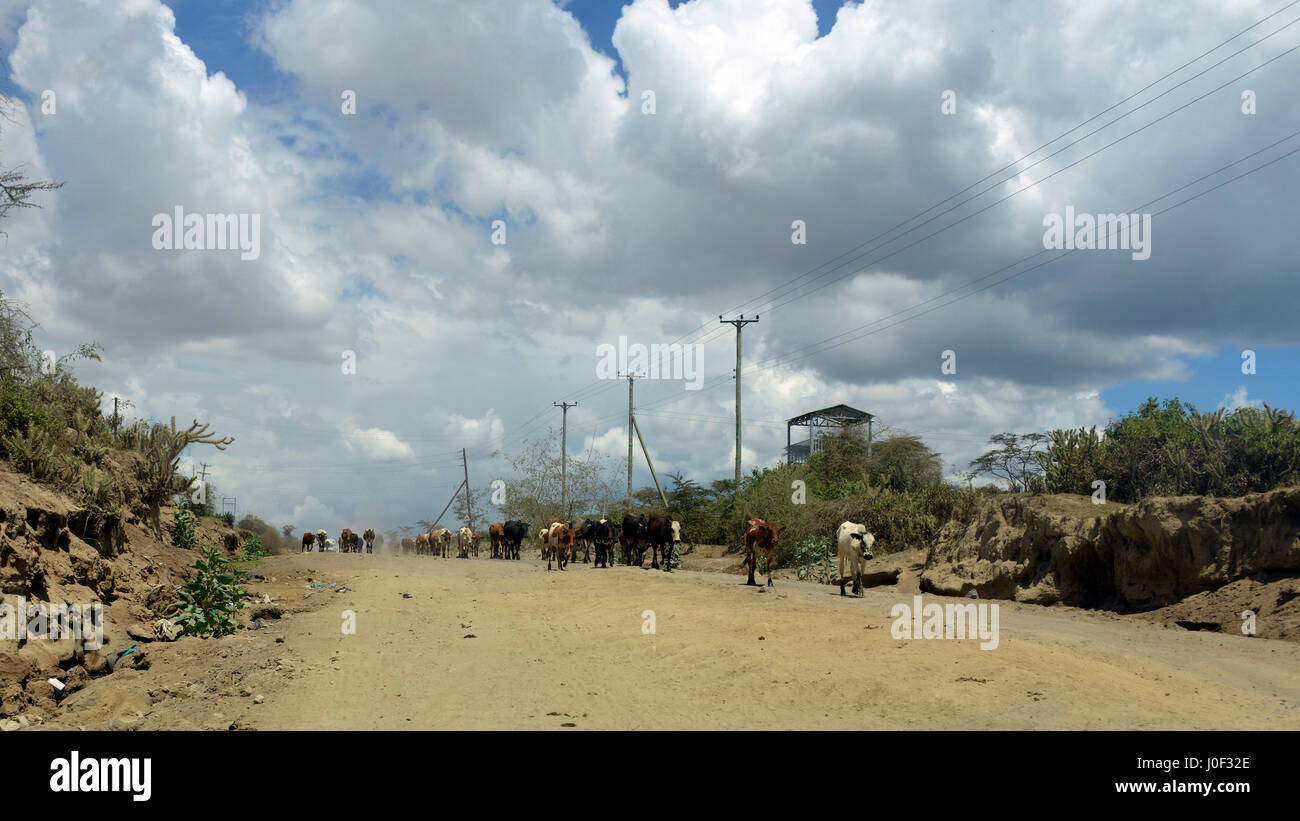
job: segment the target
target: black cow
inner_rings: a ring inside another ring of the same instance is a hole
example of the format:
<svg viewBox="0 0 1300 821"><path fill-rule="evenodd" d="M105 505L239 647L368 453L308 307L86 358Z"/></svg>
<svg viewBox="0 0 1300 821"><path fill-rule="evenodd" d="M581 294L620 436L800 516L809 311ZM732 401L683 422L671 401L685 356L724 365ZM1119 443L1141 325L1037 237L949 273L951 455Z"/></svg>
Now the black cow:
<svg viewBox="0 0 1300 821"><path fill-rule="evenodd" d="M672 552L674 544L680 541L680 525L674 521L670 515L663 515L655 514L650 517L646 530L646 540L652 550L652 569L660 569L659 559L662 555L664 565L662 569L667 572L671 572Z"/></svg>
<svg viewBox="0 0 1300 821"><path fill-rule="evenodd" d="M646 536L648 526L645 515L633 516L629 514L623 518L621 541L625 556L625 562L630 566L641 566L643 561L643 550L641 542Z"/></svg>
<svg viewBox="0 0 1300 821"><path fill-rule="evenodd" d="M594 532L597 522L589 518L584 520L580 526L574 523L575 537L580 540L584 551L584 563L589 563L590 559L591 547L594 541Z"/></svg>
<svg viewBox="0 0 1300 821"><path fill-rule="evenodd" d="M512 520L504 523L504 531L506 546L504 558L511 559L519 560L522 540L527 537L529 528L527 523L520 521Z"/></svg>
<svg viewBox="0 0 1300 821"><path fill-rule="evenodd" d="M589 538L595 546L595 562L592 567L603 567L608 568L613 565L613 546L617 538L617 526L607 519L602 519L597 522L591 522L591 532Z"/></svg>

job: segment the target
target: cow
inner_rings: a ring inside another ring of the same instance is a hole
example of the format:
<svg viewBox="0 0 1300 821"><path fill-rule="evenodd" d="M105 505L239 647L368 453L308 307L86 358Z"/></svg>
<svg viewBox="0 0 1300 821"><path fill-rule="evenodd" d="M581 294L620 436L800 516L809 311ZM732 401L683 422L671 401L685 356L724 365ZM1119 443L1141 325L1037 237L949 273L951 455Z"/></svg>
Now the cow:
<svg viewBox="0 0 1300 821"><path fill-rule="evenodd" d="M671 516L654 514L649 517L646 529L646 540L652 550L652 569L659 569L659 558L661 554L664 561L663 571L671 572L672 551L674 545L680 543L680 524L674 520Z"/></svg>
<svg viewBox="0 0 1300 821"><path fill-rule="evenodd" d="M868 532L865 525L846 521L839 526L837 534L840 594L845 595L845 584L851 578L853 582L853 596L860 596L862 591L862 577L866 561L874 558L873 548L875 541L874 535ZM846 564L852 574L846 578Z"/></svg>
<svg viewBox="0 0 1300 821"><path fill-rule="evenodd" d="M549 536L550 528L549 527L539 530L538 537L540 552L542 559L550 560L550 543Z"/></svg>
<svg viewBox="0 0 1300 821"><path fill-rule="evenodd" d="M590 538L595 547L595 561L592 568L603 567L607 569L613 565L613 546L617 536L615 524L607 519L603 518L596 522L592 523Z"/></svg>
<svg viewBox="0 0 1300 821"><path fill-rule="evenodd" d="M300 552L313 552L316 538L315 534L308 532L304 532L302 535L302 546Z"/></svg>
<svg viewBox="0 0 1300 821"><path fill-rule="evenodd" d="M468 558L470 549L473 543L474 537L473 531L466 525L462 525L459 529L457 534L458 554L458 558Z"/></svg>
<svg viewBox="0 0 1300 821"><path fill-rule="evenodd" d="M528 526L524 521L510 520L503 523L504 558L519 560L522 541L526 538L528 531Z"/></svg>
<svg viewBox="0 0 1300 821"><path fill-rule="evenodd" d="M565 570L565 566L568 562L570 553L574 544L575 533L570 524L561 520L551 525L548 536L552 546L552 553L560 571ZM551 571L551 559L548 558L548 571Z"/></svg>
<svg viewBox="0 0 1300 821"><path fill-rule="evenodd" d="M648 525L645 515L633 516L629 514L624 517L622 525L622 537L620 541L624 551L625 561L628 565L641 567L643 560L643 549L640 541L645 538Z"/></svg>
<svg viewBox="0 0 1300 821"><path fill-rule="evenodd" d="M373 547L376 536L374 529L367 528L363 534L363 538L366 554L373 554Z"/></svg>
<svg viewBox="0 0 1300 821"><path fill-rule="evenodd" d="M746 521L745 537L746 563L748 569L748 578L747 585L757 586L754 578L758 552L766 557L767 573L767 586L773 586L771 575L773 558L773 552L779 541L779 533L785 526L755 518Z"/></svg>
<svg viewBox="0 0 1300 821"><path fill-rule="evenodd" d="M417 554L422 555L428 555L431 551L431 546L429 534L424 533L419 533L415 539L415 546Z"/></svg>
<svg viewBox="0 0 1300 821"><path fill-rule="evenodd" d="M506 558L503 554L506 545L504 523L489 523L488 533L491 547L491 558L495 559Z"/></svg>
<svg viewBox="0 0 1300 821"><path fill-rule="evenodd" d="M576 522L570 522L570 526L574 530L575 538L575 545L580 543L584 550L584 554L583 563L589 563L592 543L592 535L595 522L589 518L582 521L581 525Z"/></svg>
<svg viewBox="0 0 1300 821"><path fill-rule="evenodd" d="M440 547L440 554L442 558L448 558L449 554L449 550L452 538L452 534L450 530L442 527L438 532L438 540Z"/></svg>
<svg viewBox="0 0 1300 821"><path fill-rule="evenodd" d="M357 537L355 533L348 528L344 528L341 533L339 541L340 551L348 553L357 552L354 548Z"/></svg>
<svg viewBox="0 0 1300 821"><path fill-rule="evenodd" d="M401 550L403 554L410 554L415 548L414 540L408 537L401 538Z"/></svg>

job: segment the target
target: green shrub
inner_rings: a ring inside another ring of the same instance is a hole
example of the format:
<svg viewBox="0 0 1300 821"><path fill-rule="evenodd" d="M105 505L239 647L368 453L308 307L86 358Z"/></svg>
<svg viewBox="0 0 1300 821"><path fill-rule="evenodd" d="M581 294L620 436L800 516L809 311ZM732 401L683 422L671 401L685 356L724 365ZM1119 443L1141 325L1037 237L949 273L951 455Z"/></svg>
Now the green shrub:
<svg viewBox="0 0 1300 821"><path fill-rule="evenodd" d="M235 576L227 568L229 561L212 548L202 546L202 557L189 566L196 575L184 584L179 593L179 600L173 605L178 611L171 618L182 634L207 638L224 636L234 632L239 626L232 613L245 605L246 592L235 580Z"/></svg>
<svg viewBox="0 0 1300 821"><path fill-rule="evenodd" d="M193 549L196 545L196 535L197 519L186 509L182 508L173 513L173 520L169 528L170 535L174 546L185 549Z"/></svg>
<svg viewBox="0 0 1300 821"><path fill-rule="evenodd" d="M241 557L241 561L256 561L271 554L263 547L261 535L251 534L245 538L243 553Z"/></svg>

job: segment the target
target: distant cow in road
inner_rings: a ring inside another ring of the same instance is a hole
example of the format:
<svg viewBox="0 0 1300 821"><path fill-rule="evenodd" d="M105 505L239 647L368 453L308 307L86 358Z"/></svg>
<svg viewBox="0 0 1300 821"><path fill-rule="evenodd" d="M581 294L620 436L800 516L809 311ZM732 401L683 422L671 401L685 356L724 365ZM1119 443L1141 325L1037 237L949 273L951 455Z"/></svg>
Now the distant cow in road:
<svg viewBox="0 0 1300 821"><path fill-rule="evenodd" d="M514 520L504 522L503 533L505 545L505 558L519 560L522 543L528 533L528 526L525 522Z"/></svg>
<svg viewBox="0 0 1300 821"><path fill-rule="evenodd" d="M429 535L425 533L419 533L415 539L415 548L418 555L428 555L431 551L431 544Z"/></svg>
<svg viewBox="0 0 1300 821"><path fill-rule="evenodd" d="M839 527L837 536L840 592L844 597L846 582L851 578L853 582L853 592L855 596L861 595L862 587L862 578L866 561L874 558L873 548L875 541L874 535L868 532L865 525L845 520ZM846 577L846 565L851 574Z"/></svg>
<svg viewBox="0 0 1300 821"><path fill-rule="evenodd" d="M468 558L470 550L473 545L475 533L466 525L462 525L457 532L458 558Z"/></svg>
<svg viewBox="0 0 1300 821"><path fill-rule="evenodd" d="M610 568L613 563L613 546L616 539L616 525L607 519L603 518L593 523L590 538L595 547L595 561L592 568L599 567Z"/></svg>
<svg viewBox="0 0 1300 821"><path fill-rule="evenodd" d="M631 566L641 566L643 561L643 548L642 543L647 533L648 523L644 515L633 516L629 514L623 518L621 543L624 550L625 563Z"/></svg>
<svg viewBox="0 0 1300 821"><path fill-rule="evenodd" d="M308 532L304 532L302 535L302 546L300 552L313 552L316 538L315 534Z"/></svg>
<svg viewBox="0 0 1300 821"><path fill-rule="evenodd" d="M551 546L551 551L560 571L564 571L574 544L575 534L570 524L561 520L551 525L548 535ZM551 570L551 561L548 557L548 571Z"/></svg>
<svg viewBox="0 0 1300 821"><path fill-rule="evenodd" d="M756 518L746 521L745 537L746 563L748 570L748 585L757 586L754 577L758 553L762 553L766 557L767 586L773 586L771 575L772 570L773 552L779 541L779 535L784 525L768 522Z"/></svg>
<svg viewBox="0 0 1300 821"><path fill-rule="evenodd" d="M583 563L590 563L591 548L593 544L593 538L596 521L588 518L583 520L581 524L574 522L569 523L575 532L575 546L580 544L584 551Z"/></svg>
<svg viewBox="0 0 1300 821"><path fill-rule="evenodd" d="M368 555L373 553L373 547L376 536L374 529L367 528L363 534L363 539L365 547L365 551Z"/></svg>
<svg viewBox="0 0 1300 821"><path fill-rule="evenodd" d="M401 550L403 554L408 554L414 551L415 547L415 541L408 537L401 538Z"/></svg>
<svg viewBox="0 0 1300 821"><path fill-rule="evenodd" d="M360 538L356 533L345 527L341 534L339 542L341 552L356 553L360 553Z"/></svg>
<svg viewBox="0 0 1300 821"><path fill-rule="evenodd" d="M680 543L680 524L669 515L652 515L648 521L646 531L646 539L652 550L652 569L659 569L659 559L661 554L664 562L663 570L670 572L673 546Z"/></svg>
<svg viewBox="0 0 1300 821"><path fill-rule="evenodd" d="M505 534L504 523L489 523L488 533L491 549L491 558L495 559L506 558L502 555L505 545Z"/></svg>

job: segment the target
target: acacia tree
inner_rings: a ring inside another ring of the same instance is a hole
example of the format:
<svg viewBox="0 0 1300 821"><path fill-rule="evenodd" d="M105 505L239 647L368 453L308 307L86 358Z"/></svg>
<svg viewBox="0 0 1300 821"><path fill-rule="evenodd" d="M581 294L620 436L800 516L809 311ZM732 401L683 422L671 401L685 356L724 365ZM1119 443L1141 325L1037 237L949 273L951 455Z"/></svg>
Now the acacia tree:
<svg viewBox="0 0 1300 821"><path fill-rule="evenodd" d="M55 190L62 187L63 183L33 180L27 177L21 165L16 167L0 167L0 218L4 218L12 208L39 208L40 206L31 199L36 192ZM8 97L0 93L0 120L13 122L10 112L15 103Z"/></svg>
<svg viewBox="0 0 1300 821"><path fill-rule="evenodd" d="M497 506L505 518L523 521L532 524L545 523L554 518L567 518L599 513L608 515L613 512L612 505L624 496L619 490L608 457L596 452L570 454L567 464L567 490L568 512L562 508L560 432L551 428L545 436L526 441L520 454L506 456L515 476L506 479L505 503ZM474 510L481 510L477 502Z"/></svg>
<svg viewBox="0 0 1300 821"><path fill-rule="evenodd" d="M990 475L1007 480L1012 492L1023 492L1029 490L1034 479L1041 476L1042 470L1038 456L1039 451L1050 439L1043 433L1016 434L1004 431L989 438L989 444L996 446L969 464L974 475Z"/></svg>

